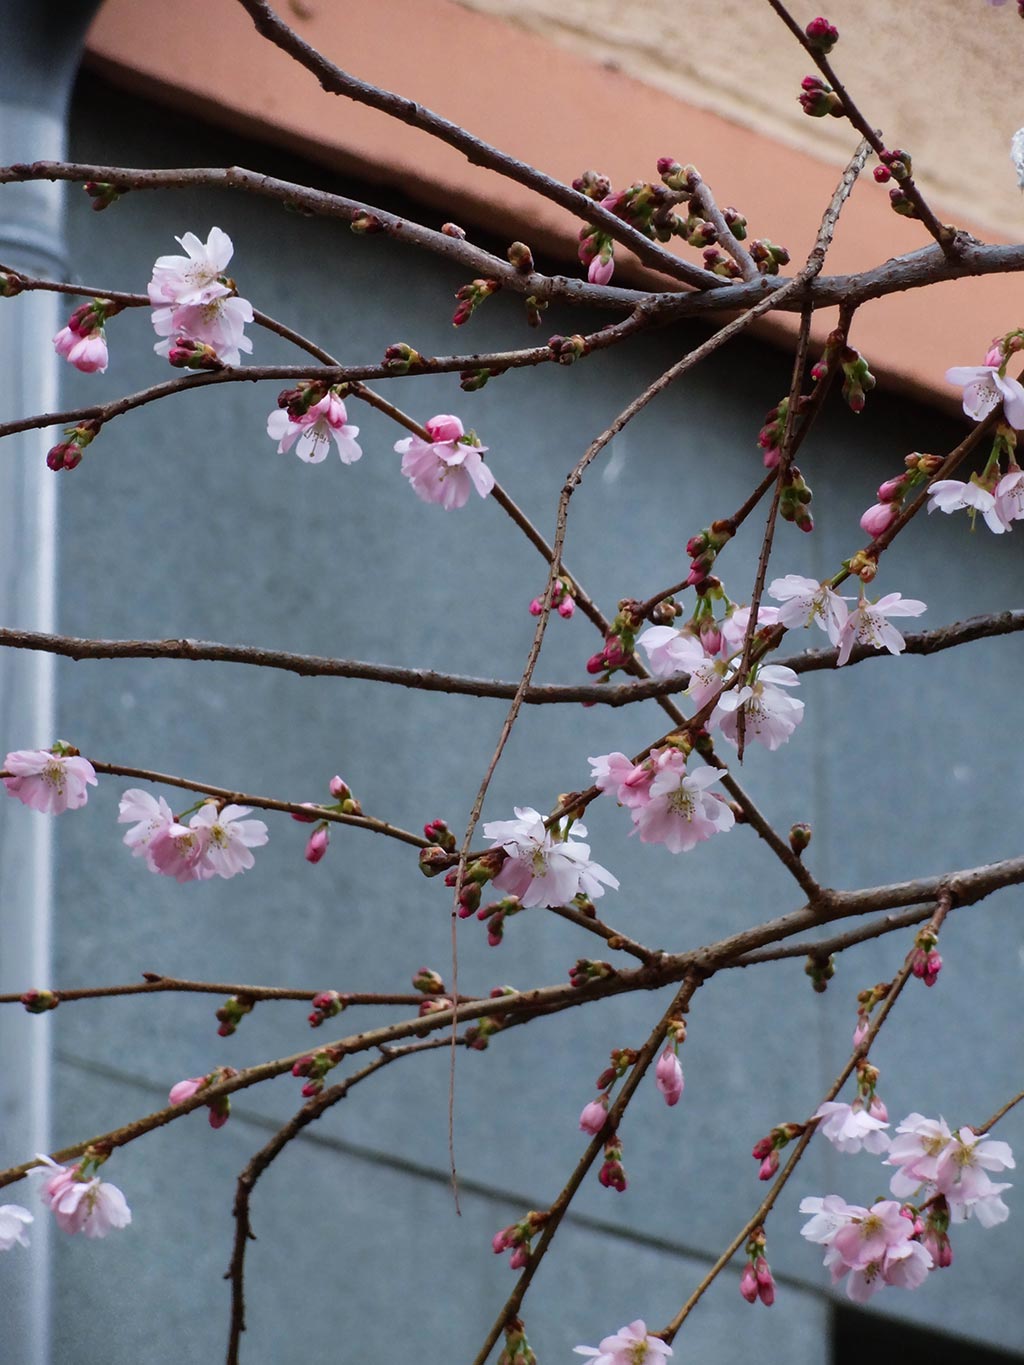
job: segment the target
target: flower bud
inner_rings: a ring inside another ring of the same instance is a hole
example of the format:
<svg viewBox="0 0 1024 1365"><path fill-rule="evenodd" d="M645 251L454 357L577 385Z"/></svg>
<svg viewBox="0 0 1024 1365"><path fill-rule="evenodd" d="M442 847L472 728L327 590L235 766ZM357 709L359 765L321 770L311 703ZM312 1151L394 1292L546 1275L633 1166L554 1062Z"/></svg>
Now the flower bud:
<svg viewBox="0 0 1024 1365"><path fill-rule="evenodd" d="M327 825L324 823L319 825L312 833L307 843L304 854L305 859L312 864L318 863L325 856L329 843L329 834Z"/></svg>

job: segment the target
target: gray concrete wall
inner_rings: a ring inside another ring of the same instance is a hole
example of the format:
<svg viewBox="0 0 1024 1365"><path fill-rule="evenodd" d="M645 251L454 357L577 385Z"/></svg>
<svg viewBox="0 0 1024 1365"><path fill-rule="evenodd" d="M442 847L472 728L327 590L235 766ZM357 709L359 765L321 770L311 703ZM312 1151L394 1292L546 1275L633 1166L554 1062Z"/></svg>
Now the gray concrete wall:
<svg viewBox="0 0 1024 1365"><path fill-rule="evenodd" d="M61 486L59 628L74 634L202 637L506 677L518 676L533 630L525 604L544 582L541 561L491 502L451 515L419 503L399 475L392 427L352 405L366 455L351 469L278 456L263 429L277 390L245 386L193 394L113 422ZM247 1361L259 1365L307 1357L468 1359L514 1280L488 1240L520 1211L550 1203L582 1147L575 1120L611 1047L640 1044L664 1000L619 999L518 1030L458 1062L455 1135L465 1203L459 1220L446 1189L447 1063L442 1053L389 1068L293 1144L254 1196ZM856 991L895 970L903 939L849 953L826 997L812 995L799 962L724 976L698 994L685 1050L686 1094L674 1112L646 1085L623 1128L631 1190L616 1196L590 1180L525 1308L529 1334L541 1358L552 1360L638 1316L664 1322L761 1196L749 1146L775 1122L808 1114L848 1054ZM393 991L423 962L448 972L448 894L420 877L413 851L340 829L319 867L303 862L304 830L281 817L247 877L185 888L151 875L118 844L117 797L130 783L104 780L84 811L58 822L57 985L133 980L144 970L215 979ZM1021 782L1019 644L1010 639L924 660L883 660L803 682L807 720L779 753L750 752L743 780L780 830L803 818L816 828L809 863L823 880L844 887L967 865L1020 851L1010 803ZM317 799L338 770L370 811L412 828L439 814L461 827L506 705L201 664L58 663L59 732L91 755L296 799ZM118 1154L109 1171L134 1206L132 1229L98 1244L55 1237L54 1365L218 1357L224 1346L233 1176L300 1099L287 1077L246 1095L218 1134L197 1114ZM177 233L221 225L236 242L232 271L252 302L351 360L371 360L400 338L429 353L450 348L452 292L462 280L408 251L235 197L132 195L101 216L76 192L70 213L74 268L79 277L136 290ZM787 384L784 357L747 342L708 364L644 413L589 474L574 503L566 558L605 608L679 578L686 536L739 504L759 470L756 430ZM876 1048L889 1108L978 1122L1019 1086L1017 892L954 917L943 936L944 974L937 990L912 989ZM214 999L160 997L67 1005L56 1014L55 1143L63 1143L150 1111L178 1078L290 1052L314 1042L300 1005L261 1005L231 1040L215 1038ZM455 409L482 434L496 475L548 533L560 480L591 437L694 337L673 331L572 368L511 375L468 397L448 378L392 382L386 392L419 417ZM650 943L681 949L798 904L790 881L745 829L677 858L629 839L625 813L600 802L588 820L596 855L622 879L607 916ZM772 1312L747 1308L725 1275L693 1318L683 1357L819 1363L827 1353L826 1273L798 1234L800 1197L834 1190L870 1198L883 1183L871 1160L812 1150L768 1227L772 1266L791 1277ZM909 448L946 449L962 430L877 394L861 418L833 411L800 460L819 498L814 536L780 528L777 571L823 574L860 542L856 517ZM559 790L586 782L586 754L638 748L662 730L660 711L648 704L625 713L577 708L525 711L492 787L484 818L506 818L514 802L546 808ZM932 517L888 555L879 587L928 600L927 625L1019 602L1020 544ZM958 1235L956 1267L912 1296L889 1290L880 1308L1009 1347L1022 1333L1012 1223L986 1234L971 1224ZM94 87L73 117L73 157L136 164L247 163L257 156ZM534 911L515 920L497 951L472 920L459 928L463 988L560 980L590 945L570 926ZM165 377L146 314L115 319L107 376L67 376L67 398L111 397ZM583 618L552 623L538 677L577 679L596 639ZM457 340L486 349L531 340L513 300L496 297ZM734 595L745 597L758 542L751 526L722 563ZM255 360L288 359L283 345L257 332Z"/></svg>

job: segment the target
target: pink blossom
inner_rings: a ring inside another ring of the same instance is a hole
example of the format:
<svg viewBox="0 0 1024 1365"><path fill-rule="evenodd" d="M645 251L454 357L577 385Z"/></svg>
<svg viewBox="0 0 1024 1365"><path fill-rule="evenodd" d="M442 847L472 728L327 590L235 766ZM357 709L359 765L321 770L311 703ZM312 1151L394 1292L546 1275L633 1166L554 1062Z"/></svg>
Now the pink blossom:
<svg viewBox="0 0 1024 1365"><path fill-rule="evenodd" d="M733 655L742 649L750 617L750 606L734 608L721 625L721 633L723 641L723 652L727 655ZM780 609L762 604L758 609L756 632L778 623L780 619Z"/></svg>
<svg viewBox="0 0 1024 1365"><path fill-rule="evenodd" d="M579 1122L580 1130L595 1136L603 1129L607 1120L607 1103L600 1098L592 1101L585 1106L580 1115Z"/></svg>
<svg viewBox="0 0 1024 1365"><path fill-rule="evenodd" d="M994 490L997 514L1008 530L1014 520L1024 520L1024 470L1013 468L1000 479Z"/></svg>
<svg viewBox="0 0 1024 1365"><path fill-rule="evenodd" d="M848 615L847 600L831 589L828 584L797 575L790 574L776 579L768 586L768 593L783 604L778 610L778 622L789 628L816 625L825 632L833 645L837 643L841 629Z"/></svg>
<svg viewBox="0 0 1024 1365"><path fill-rule="evenodd" d="M913 1195L922 1184L934 1184L937 1174L939 1156L952 1140L952 1133L943 1119L932 1120L914 1111L898 1125L884 1164L899 1168L890 1181L890 1192L898 1198L906 1198Z"/></svg>
<svg viewBox="0 0 1024 1365"><path fill-rule="evenodd" d="M26 1226L34 1221L33 1215L23 1207L15 1204L0 1205L0 1251L11 1250L15 1244L25 1247L29 1246Z"/></svg>
<svg viewBox="0 0 1024 1365"><path fill-rule="evenodd" d="M440 504L448 511L466 505L473 488L482 497L486 497L494 487L494 476L482 460L482 455L488 448L465 436L463 425L456 416L442 414L430 419L425 425L432 440L428 443L418 436L411 436L396 443L394 449L403 456L401 471L410 481L415 492L424 502Z"/></svg>
<svg viewBox="0 0 1024 1365"><path fill-rule="evenodd" d="M343 464L351 464L361 457L363 451L355 439L359 432L359 427L348 425L345 404L333 389L298 418L292 417L287 409L277 408L269 414L267 425L268 435L279 442L277 451L282 454L295 446L295 454L306 463L317 464L326 458L333 438Z"/></svg>
<svg viewBox="0 0 1024 1365"><path fill-rule="evenodd" d="M969 510L973 517L980 512L990 530L999 535L1009 528L1009 521L1004 520L998 508L994 494L973 480L966 483L958 480L941 480L931 484L928 490L928 514L937 509L947 514L960 510Z"/></svg>
<svg viewBox="0 0 1024 1365"><path fill-rule="evenodd" d="M992 1182L986 1171L999 1171L1016 1168L1010 1145L1004 1142L977 1135L969 1127L962 1127L942 1149L937 1158L934 1182L938 1191L946 1196L953 1221L960 1222L974 1214L982 1226L988 1228L1005 1221L1010 1211L999 1196L1005 1189L1012 1188L1009 1184Z"/></svg>
<svg viewBox="0 0 1024 1365"><path fill-rule="evenodd" d="M69 809L79 809L87 803L89 785L98 785L93 765L86 759L77 755L68 756L56 750L24 750L8 752L3 765L9 775L3 779L7 792L29 807L43 813L57 814Z"/></svg>
<svg viewBox="0 0 1024 1365"><path fill-rule="evenodd" d="M684 673L690 674L690 681L686 690L699 708L720 691L725 680L726 667L723 661L717 661L708 657L701 642L693 635L668 626L651 626L637 638L637 643L647 654L651 672L657 677L669 677Z"/></svg>
<svg viewBox="0 0 1024 1365"><path fill-rule="evenodd" d="M963 387L963 411L974 420L980 422L1001 403L1007 423L1018 430L1024 429L1024 389L1020 382L1001 373L999 367L987 365L979 367L955 367L946 371L946 382Z"/></svg>
<svg viewBox="0 0 1024 1365"><path fill-rule="evenodd" d="M841 1152L852 1154L860 1151L862 1147L869 1152L877 1154L888 1150L890 1140L883 1130L889 1125L878 1115L873 1115L858 1098L853 1105L835 1101L826 1102L819 1106L813 1117L820 1119L819 1131Z"/></svg>
<svg viewBox="0 0 1024 1365"><path fill-rule="evenodd" d="M305 859L312 864L318 863L325 856L329 843L329 834L328 827L324 824L314 830L307 842L304 854Z"/></svg>
<svg viewBox="0 0 1024 1365"><path fill-rule="evenodd" d="M104 373L108 366L109 356L103 326L84 334L76 331L68 324L54 336L53 341L56 352L83 373Z"/></svg>
<svg viewBox="0 0 1024 1365"><path fill-rule="evenodd" d="M216 802L206 802L189 822L190 829L197 832L203 841L203 853L196 870L196 876L203 880L216 876L227 879L251 868L255 861L251 849L265 845L268 840L267 825L260 820L244 820L252 808L230 804L219 811Z"/></svg>
<svg viewBox="0 0 1024 1365"><path fill-rule="evenodd" d="M155 307L162 304L185 305L204 305L230 294L232 289L221 279L233 254L233 245L229 236L217 227L212 227L205 245L192 231L177 239L187 255L167 255L158 257L153 268L153 275L148 287L150 302Z"/></svg>
<svg viewBox="0 0 1024 1365"><path fill-rule="evenodd" d="M798 686L798 677L792 670L780 664L759 667L752 683L722 693L711 720L731 742L738 743L738 718L741 711L745 714L745 738L756 740L773 751L787 741L803 717L804 702L790 697L780 689Z"/></svg>
<svg viewBox="0 0 1024 1365"><path fill-rule="evenodd" d="M88 1238L102 1238L112 1230L125 1227L131 1223L131 1214L123 1194L119 1188L96 1177L84 1178L80 1169L71 1169L58 1165L45 1157L40 1157L54 1173L45 1179L40 1193L62 1230L72 1234L81 1232Z"/></svg>
<svg viewBox="0 0 1024 1365"><path fill-rule="evenodd" d="M895 656L905 649L905 639L889 621L889 617L918 616L927 609L925 602L914 599L904 599L898 592L884 596L873 603L862 596L855 611L850 614L841 632L837 665L842 667L848 660L855 643L863 643L877 649L884 648Z"/></svg>
<svg viewBox="0 0 1024 1365"><path fill-rule="evenodd" d="M626 755L617 751L612 753L588 758L592 766L591 774L597 787L603 792L614 791L618 802L628 808L635 808L646 804L650 799L650 788L656 768L650 758L635 766Z"/></svg>
<svg viewBox="0 0 1024 1365"><path fill-rule="evenodd" d="M155 309L152 315L154 330L162 339L153 347L156 353L169 359L179 339L195 341L210 347L222 363L228 365L240 365L241 352L252 353L252 340L244 335L244 326L253 320L252 306L247 300L233 295L229 297L216 297L210 302L200 305L169 306Z"/></svg>
<svg viewBox="0 0 1024 1365"><path fill-rule="evenodd" d="M180 883L203 879L201 864L206 848L206 830L201 827L197 829L189 828L173 820L169 825L161 825L149 838L146 860L151 870L162 875L174 877Z"/></svg>
<svg viewBox="0 0 1024 1365"><path fill-rule="evenodd" d="M676 749L665 749L656 758L656 774L650 786L648 802L633 808L633 819L643 843L663 844L673 853L686 851L715 834L731 829L736 821L732 810L722 799L706 793L706 788L720 779L720 772L706 767L688 775L684 756Z"/></svg>
<svg viewBox="0 0 1024 1365"><path fill-rule="evenodd" d="M194 1097L207 1083L209 1077L201 1076L180 1081L171 1088L168 1098L170 1105L179 1105Z"/></svg>
<svg viewBox="0 0 1024 1365"><path fill-rule="evenodd" d="M175 823L172 810L164 798L156 798L146 791L139 789L129 789L122 795L119 805L118 823L136 822L124 836L123 841L131 850L134 857L145 857L152 870L156 870L150 860L149 846L154 835L167 829Z"/></svg>
<svg viewBox="0 0 1024 1365"><path fill-rule="evenodd" d="M672 1348L659 1338L649 1336L644 1320L636 1320L618 1331L615 1335L604 1338L597 1348L578 1346L573 1349L575 1353L592 1358L592 1365L656 1365L673 1354Z"/></svg>
<svg viewBox="0 0 1024 1365"><path fill-rule="evenodd" d="M684 1078L682 1068L677 1056L671 1048L666 1048L658 1060L655 1071L656 1086L669 1107L675 1107L684 1089Z"/></svg>
<svg viewBox="0 0 1024 1365"><path fill-rule="evenodd" d="M617 890L619 881L602 866L590 859L590 846L570 837L568 832L546 830L542 815L533 809L516 807L516 820L490 822L483 827L484 836L494 841L492 847L503 847L508 857L493 882L495 888L519 897L524 908L541 905L550 907L566 905L580 892L594 900L604 894L604 884ZM586 837L586 827L576 822L572 832Z"/></svg>
<svg viewBox="0 0 1024 1365"><path fill-rule="evenodd" d="M893 501L875 503L862 514L859 524L866 533L874 539L884 533L898 517L900 510L899 504Z"/></svg>

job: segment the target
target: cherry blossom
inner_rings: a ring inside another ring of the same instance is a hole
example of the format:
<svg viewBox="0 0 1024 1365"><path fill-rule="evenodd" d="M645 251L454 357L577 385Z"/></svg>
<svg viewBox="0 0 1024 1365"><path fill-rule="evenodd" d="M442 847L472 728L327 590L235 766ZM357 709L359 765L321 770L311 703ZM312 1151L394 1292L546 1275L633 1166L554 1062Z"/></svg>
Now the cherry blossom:
<svg viewBox="0 0 1024 1365"><path fill-rule="evenodd" d="M1009 521L1004 519L999 510L994 494L975 481L964 482L957 480L940 480L930 485L928 492L928 514L938 509L947 515L959 510L969 510L973 516L980 512L990 530L999 535L1010 528Z"/></svg>
<svg viewBox="0 0 1024 1365"><path fill-rule="evenodd" d="M667 749L660 752L656 761L657 770L650 786L647 803L633 807L633 817L642 843L664 844L672 853L686 851L715 834L731 829L736 821L732 810L723 800L706 793L706 788L720 779L720 773L708 767L688 775L684 756L677 749Z"/></svg>
<svg viewBox="0 0 1024 1365"><path fill-rule="evenodd" d="M333 438L343 464L350 464L361 458L362 450L355 438L359 433L359 427L348 425L346 408L340 396L332 389L304 413L296 417L287 409L277 408L270 413L267 422L267 434L278 443L278 453L285 453L294 447L294 452L298 458L309 464L317 464L326 459Z"/></svg>
<svg viewBox="0 0 1024 1365"><path fill-rule="evenodd" d="M942 1150L937 1159L935 1184L939 1192L945 1195L954 1222L959 1222L973 1215L984 1228L992 1227L1006 1220L1010 1211L999 1196L1010 1184L992 1182L986 1171L1000 1171L1016 1167L1012 1151L1007 1143L976 1135L969 1127L963 1127Z"/></svg>
<svg viewBox="0 0 1024 1365"><path fill-rule="evenodd" d="M1001 403L1007 423L1018 430L1024 429L1024 388L1019 381L1002 374L998 366L987 365L978 367L955 367L946 371L946 382L963 387L963 411L974 420L980 422Z"/></svg>
<svg viewBox="0 0 1024 1365"><path fill-rule="evenodd" d="M23 1207L15 1204L0 1205L0 1251L10 1250L16 1245L27 1247L29 1243L26 1226L34 1221L33 1215Z"/></svg>
<svg viewBox="0 0 1024 1365"><path fill-rule="evenodd" d="M826 1102L819 1106L813 1117L820 1119L819 1131L841 1152L852 1154L864 1149L876 1155L889 1149L890 1140L884 1130L889 1125L878 1112L872 1113L876 1105L865 1106L859 1098L852 1104L834 1101Z"/></svg>
<svg viewBox="0 0 1024 1365"><path fill-rule="evenodd" d="M516 820L490 822L483 827L483 834L494 841L492 847L502 847L508 856L493 884L496 888L520 898L523 907L567 905L580 892L594 900L604 894L604 884L617 890L619 881L602 866L590 859L590 846L570 838L567 832L559 838L545 828L542 816L535 809L516 807ZM586 837L586 828L577 822L573 832Z"/></svg>
<svg viewBox="0 0 1024 1365"><path fill-rule="evenodd" d="M59 745L51 750L24 750L8 752L4 760L4 767L9 775L3 779L7 792L29 807L43 813L58 814L69 809L79 809L87 803L89 785L97 785L95 770L90 762L76 753L64 754Z"/></svg>
<svg viewBox="0 0 1024 1365"><path fill-rule="evenodd" d="M700 640L693 635L668 626L651 626L638 637L637 642L647 654L651 672L656 677L669 677L684 673L690 674L690 681L686 691L699 707L721 690L727 671L725 663L708 656Z"/></svg>
<svg viewBox="0 0 1024 1365"><path fill-rule="evenodd" d="M787 695L782 689L799 686L799 681L794 671L780 664L759 667L752 683L724 692L710 720L730 742L738 743L738 721L741 710L745 715L745 737L759 742L773 751L787 741L803 717L804 703Z"/></svg>
<svg viewBox="0 0 1024 1365"><path fill-rule="evenodd" d="M162 875L173 877L181 883L204 879L200 866L206 849L206 832L205 828L191 829L172 819L171 824L160 826L148 840L147 864L151 870Z"/></svg>
<svg viewBox="0 0 1024 1365"><path fill-rule="evenodd" d="M610 754L587 758L592 767L591 774L597 787L603 792L615 791L616 798L619 803L629 808L645 805L650 800L650 787L655 774L655 765L651 757L636 765L625 755L617 751Z"/></svg>
<svg viewBox="0 0 1024 1365"><path fill-rule="evenodd" d="M736 654L743 646L750 618L750 606L736 607L722 623L721 630L723 645L723 652L729 655ZM778 623L780 619L780 609L762 604L758 610L756 627L758 631Z"/></svg>
<svg viewBox="0 0 1024 1365"><path fill-rule="evenodd" d="M952 1139L952 1133L943 1119L933 1120L915 1112L909 1115L898 1125L884 1164L900 1167L890 1180L890 1191L898 1198L905 1198L913 1194L922 1184L935 1183L939 1156Z"/></svg>
<svg viewBox="0 0 1024 1365"><path fill-rule="evenodd" d="M428 443L418 436L411 436L396 443L394 448L402 457L401 471L409 480L418 497L425 502L439 504L449 511L464 506L474 488L480 497L486 497L494 486L494 477L481 458L488 448L478 443L475 437L467 437L460 418L442 414L430 419L425 425L432 440Z"/></svg>
<svg viewBox="0 0 1024 1365"><path fill-rule="evenodd" d="M216 802L208 802L190 819L190 829L199 833L203 843L203 853L197 868L197 876L204 880L216 876L227 879L251 868L255 861L251 849L265 845L268 840L267 825L260 820L244 820L252 808L229 804L219 811Z"/></svg>
<svg viewBox="0 0 1024 1365"><path fill-rule="evenodd" d="M573 1353L592 1358L592 1365L655 1365L673 1354L672 1348L659 1338L649 1336L644 1320L635 1320L611 1336L604 1338L597 1348L576 1346Z"/></svg>
<svg viewBox="0 0 1024 1365"><path fill-rule="evenodd" d="M128 1226L131 1221L131 1213L124 1196L119 1188L94 1176L90 1178L83 1175L82 1168L72 1169L58 1165L43 1155L40 1159L54 1172L46 1177L40 1193L62 1230L72 1234L81 1232L88 1238L104 1238L110 1231Z"/></svg>
<svg viewBox="0 0 1024 1365"><path fill-rule="evenodd" d="M252 340L244 335L244 326L253 320L252 305L242 297L217 297L207 304L157 308L152 315L154 330L163 339L153 346L156 353L169 359L178 341L182 338L208 345L224 365L240 365L241 352L252 353Z"/></svg>
<svg viewBox="0 0 1024 1365"><path fill-rule="evenodd" d="M671 1047L667 1047L660 1057L655 1069L655 1078L657 1088L664 1098L667 1105L672 1108L677 1104L684 1088L684 1076L678 1057Z"/></svg>
<svg viewBox="0 0 1024 1365"><path fill-rule="evenodd" d="M159 256L156 260L148 290L151 305L204 305L231 294L231 288L221 279L233 254L233 245L229 236L217 227L212 227L205 245L192 231L175 238L188 254Z"/></svg>
<svg viewBox="0 0 1024 1365"><path fill-rule="evenodd" d="M164 798L157 798L142 789L129 789L122 795L119 805L118 823L134 823L132 828L123 836L123 841L131 850L134 857L145 857L152 870L157 870L150 860L149 846L153 837L175 823L172 810Z"/></svg>
<svg viewBox="0 0 1024 1365"><path fill-rule="evenodd" d="M918 616L927 609L925 602L914 599L905 599L898 593L891 593L872 603L862 596L856 609L847 618L840 636L837 666L843 666L848 660L855 643L863 643L877 649L884 648L895 656L905 649L905 639L889 621L889 617Z"/></svg>
<svg viewBox="0 0 1024 1365"><path fill-rule="evenodd" d="M997 515L1006 528L1010 529L1012 521L1024 520L1024 470L1013 468L1000 479L994 490Z"/></svg>
<svg viewBox="0 0 1024 1365"><path fill-rule="evenodd" d="M768 587L769 594L783 604L778 611L778 622L789 628L816 625L825 632L833 645L837 644L840 632L848 616L847 599L839 595L825 583L797 575L790 574L774 580Z"/></svg>

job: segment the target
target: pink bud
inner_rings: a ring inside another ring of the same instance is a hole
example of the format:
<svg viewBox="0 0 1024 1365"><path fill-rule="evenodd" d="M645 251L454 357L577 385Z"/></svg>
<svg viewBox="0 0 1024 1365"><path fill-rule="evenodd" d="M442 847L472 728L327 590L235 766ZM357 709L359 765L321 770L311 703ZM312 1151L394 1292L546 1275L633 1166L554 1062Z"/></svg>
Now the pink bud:
<svg viewBox="0 0 1024 1365"><path fill-rule="evenodd" d="M880 503L890 502L901 498L904 490L904 477L894 477L882 483L876 492Z"/></svg>
<svg viewBox="0 0 1024 1365"><path fill-rule="evenodd" d="M868 1019L863 1016L858 1016L858 1021L852 1037L853 1047L859 1047L868 1032L869 1024Z"/></svg>
<svg viewBox="0 0 1024 1365"><path fill-rule="evenodd" d="M774 1140L770 1134L757 1142L752 1151L752 1155L757 1161L762 1161L771 1154L774 1149Z"/></svg>
<svg viewBox="0 0 1024 1365"><path fill-rule="evenodd" d="M931 986L935 984L942 967L942 959L937 950L933 950L927 955L925 971L923 978L926 986Z"/></svg>
<svg viewBox="0 0 1024 1365"><path fill-rule="evenodd" d="M860 519L860 527L873 538L882 534L896 519L899 514L899 507L894 502L879 502L867 509Z"/></svg>
<svg viewBox="0 0 1024 1365"><path fill-rule="evenodd" d="M888 1114L886 1106L880 1098L876 1096L872 1098L868 1111L870 1117L877 1119L883 1122L888 1122Z"/></svg>
<svg viewBox="0 0 1024 1365"><path fill-rule="evenodd" d="M582 1111L579 1120L579 1126L581 1130L595 1136L604 1128L607 1118L607 1107L599 1100L594 1100L587 1104Z"/></svg>
<svg viewBox="0 0 1024 1365"><path fill-rule="evenodd" d="M336 775L331 778L329 785L330 794L337 800L344 800L351 797L351 791L349 787L339 775Z"/></svg>
<svg viewBox="0 0 1024 1365"><path fill-rule="evenodd" d="M464 428L460 419L455 415L440 414L427 421L425 425L432 442L439 443L458 440L464 433Z"/></svg>
<svg viewBox="0 0 1024 1365"><path fill-rule="evenodd" d="M998 368L1002 366L1004 359L1000 343L995 343L987 353L983 362L984 366Z"/></svg>
<svg viewBox="0 0 1024 1365"><path fill-rule="evenodd" d="M179 1105L192 1098L206 1083L207 1078L203 1076L183 1080L174 1085L170 1091L168 1097L170 1105Z"/></svg>
<svg viewBox="0 0 1024 1365"><path fill-rule="evenodd" d="M588 659L586 666L586 671L590 674L597 674L603 672L606 667L605 657L603 651L595 654Z"/></svg>
<svg viewBox="0 0 1024 1365"><path fill-rule="evenodd" d="M742 1297L749 1303L753 1304L758 1296L759 1288L756 1274L752 1265L748 1262L744 1267L741 1277L739 1286Z"/></svg>
<svg viewBox="0 0 1024 1365"><path fill-rule="evenodd" d="M591 261L588 268L588 279L590 283L600 285L608 284L614 272L614 258L610 256L607 261L602 260L601 256L597 255Z"/></svg>
<svg viewBox="0 0 1024 1365"><path fill-rule="evenodd" d="M759 1171L759 1180L766 1181L772 1179L779 1169L779 1157L778 1152L773 1150L762 1162Z"/></svg>
<svg viewBox="0 0 1024 1365"><path fill-rule="evenodd" d="M574 614L576 607L575 601L572 597L564 596L558 605L557 610L559 615L564 619L570 619Z"/></svg>
<svg viewBox="0 0 1024 1365"><path fill-rule="evenodd" d="M517 1270L524 1268L528 1262L529 1256L529 1248L525 1243L519 1245L513 1250L509 1260L510 1269Z"/></svg>
<svg viewBox="0 0 1024 1365"><path fill-rule="evenodd" d="M657 1062L655 1074L657 1088L664 1098L667 1105L672 1108L677 1104L684 1087L684 1079L681 1065L675 1053L667 1047Z"/></svg>
<svg viewBox="0 0 1024 1365"><path fill-rule="evenodd" d="M758 1257L755 1268L756 1279L758 1288L758 1295L765 1306L772 1306L775 1296L775 1285L768 1262L762 1257Z"/></svg>
<svg viewBox="0 0 1024 1365"><path fill-rule="evenodd" d="M319 826L311 835L307 843L304 855L307 861L314 864L319 862L324 857L329 843L329 834L326 826Z"/></svg>
<svg viewBox="0 0 1024 1365"><path fill-rule="evenodd" d="M493 1235L492 1242L492 1248L495 1254L501 1254L509 1244L508 1239L508 1229L503 1229Z"/></svg>

